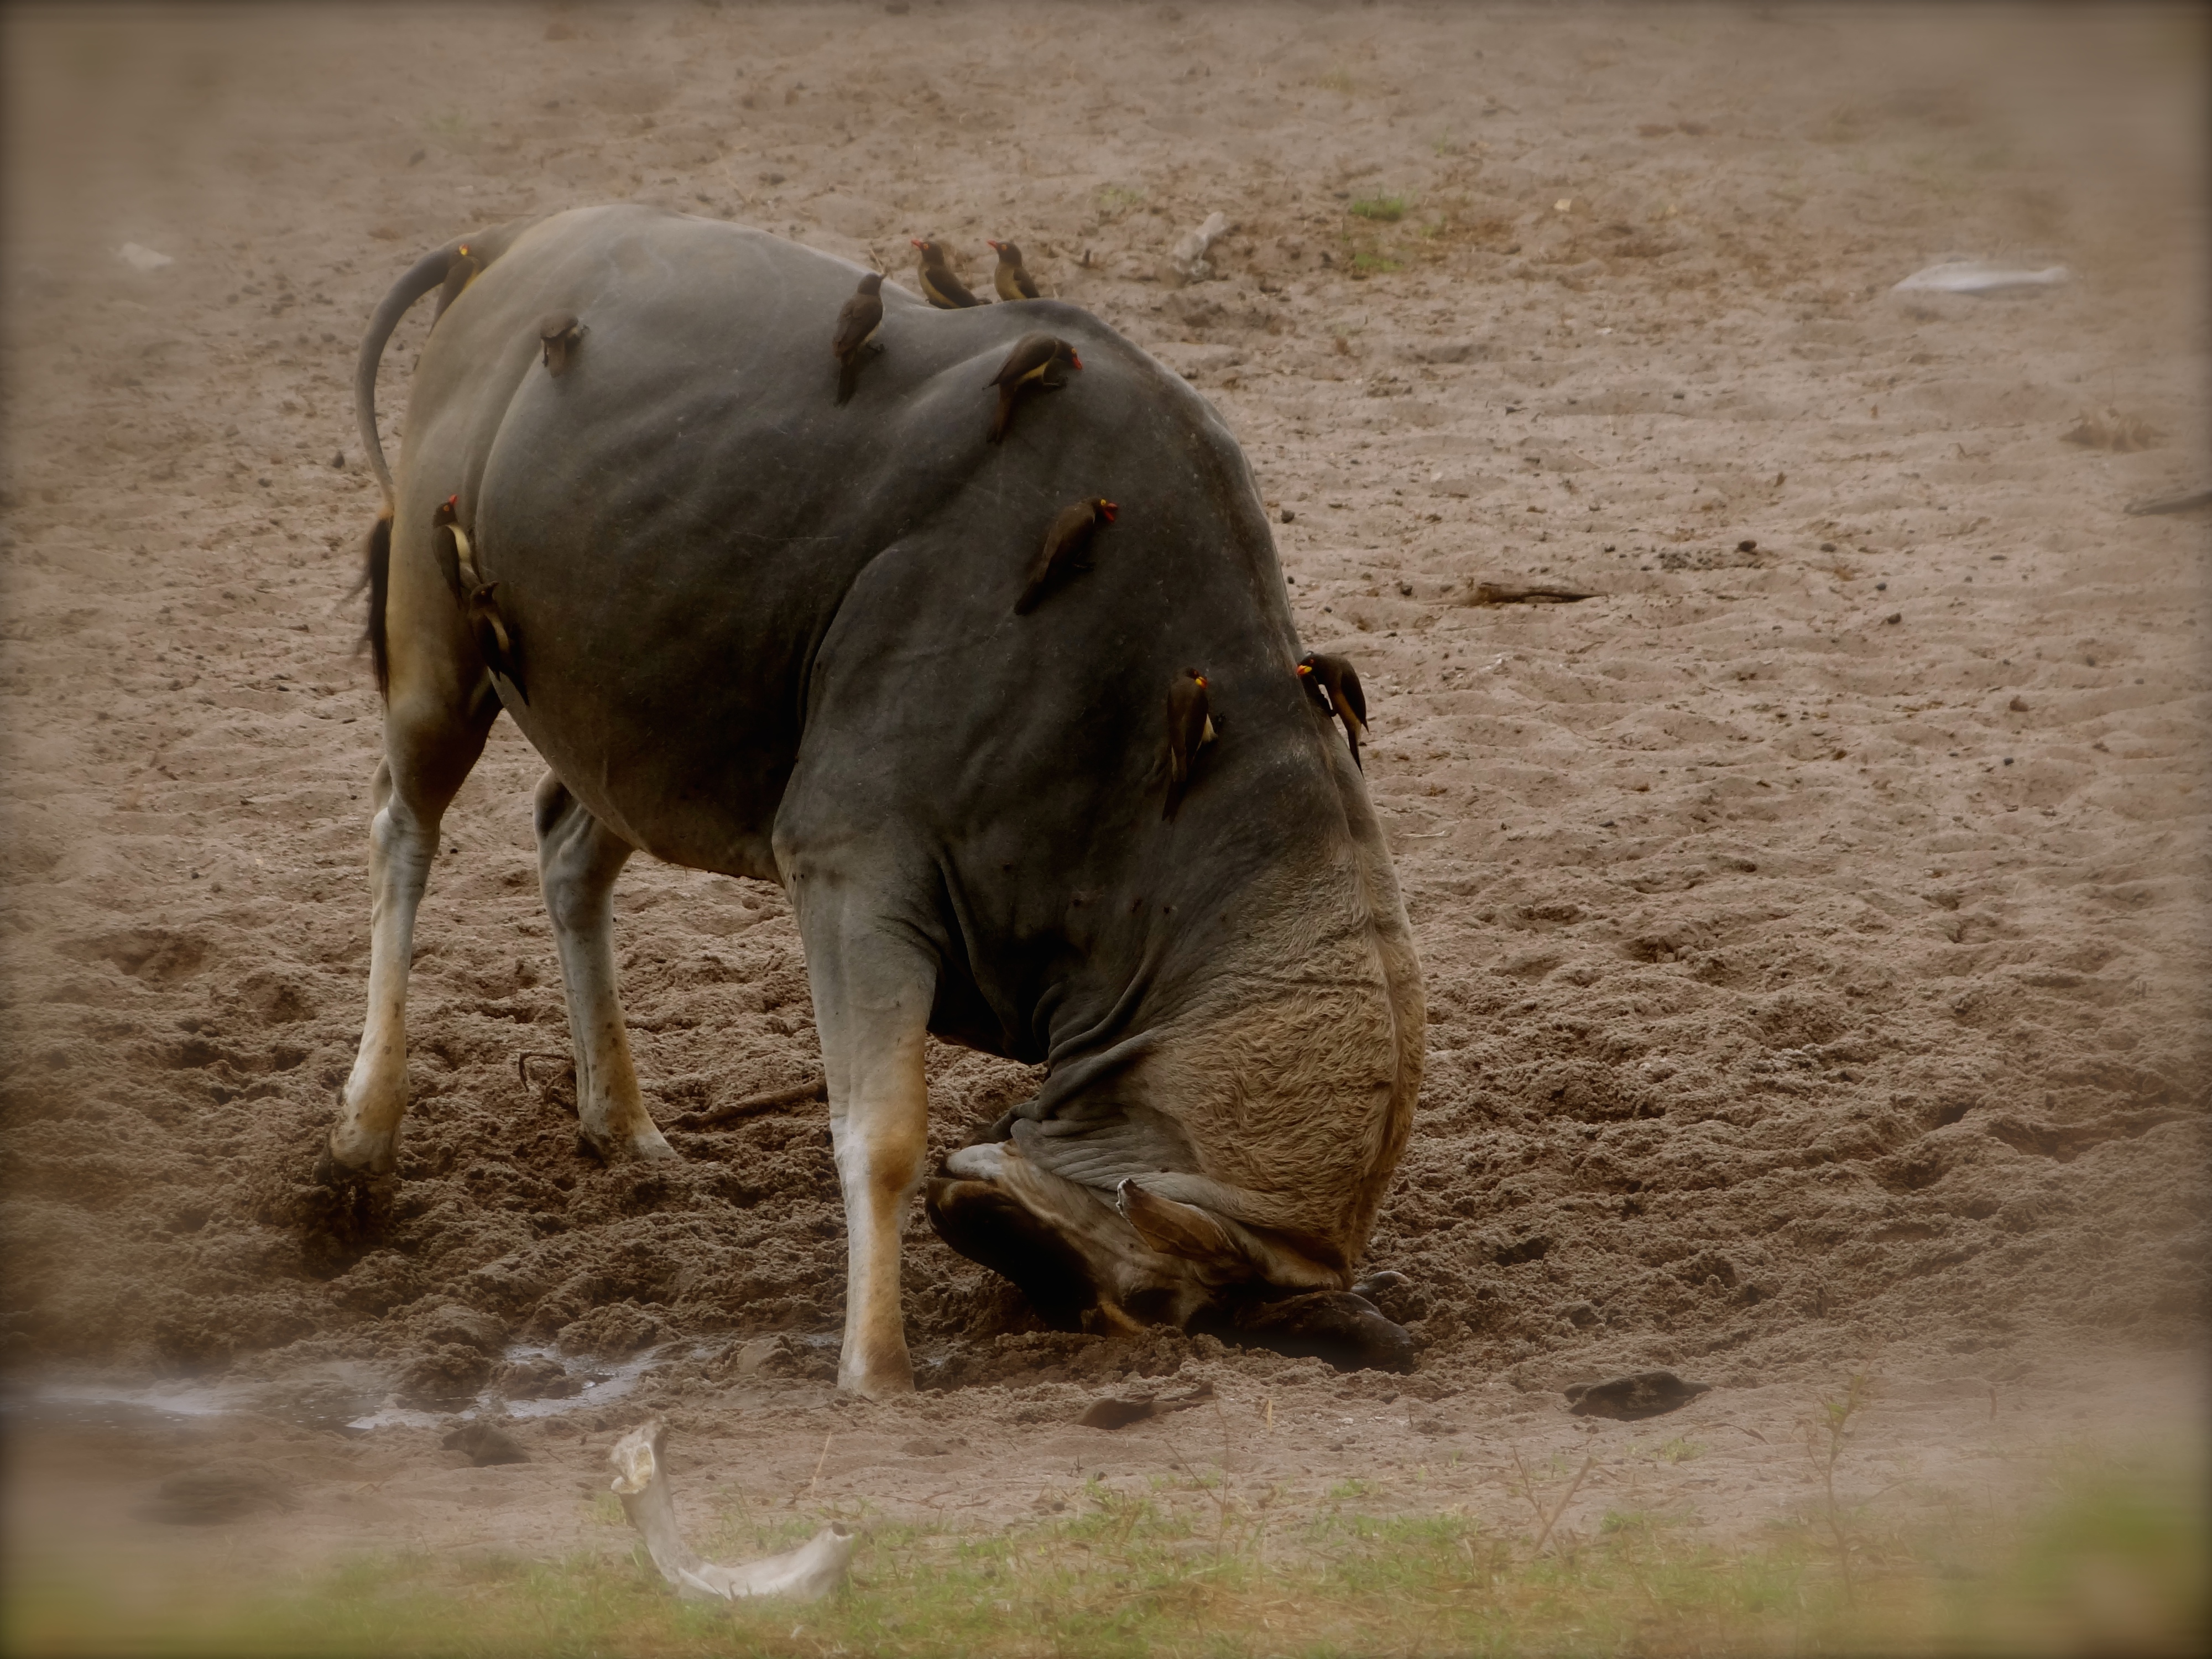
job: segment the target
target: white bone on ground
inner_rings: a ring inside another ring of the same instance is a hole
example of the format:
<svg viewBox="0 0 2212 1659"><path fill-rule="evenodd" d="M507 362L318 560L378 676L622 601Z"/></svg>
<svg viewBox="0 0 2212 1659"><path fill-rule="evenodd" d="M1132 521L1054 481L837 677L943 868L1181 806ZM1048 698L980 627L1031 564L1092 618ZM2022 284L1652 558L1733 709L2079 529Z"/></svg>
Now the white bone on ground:
<svg viewBox="0 0 2212 1659"><path fill-rule="evenodd" d="M1187 275L1198 274L1204 264L1205 257L1212 244L1227 230L1229 222L1224 213L1216 211L1209 216L1199 228L1184 234L1175 246L1170 257L1176 266Z"/></svg>
<svg viewBox="0 0 2212 1659"><path fill-rule="evenodd" d="M2023 292L2060 285L2070 280L2070 271L2062 265L2033 270L2002 266L1979 260L1939 263L1918 270L1893 285L1893 293L1944 293L1984 295Z"/></svg>
<svg viewBox="0 0 2212 1659"><path fill-rule="evenodd" d="M842 1583L858 1540L855 1533L841 1522L832 1522L799 1548L744 1565L725 1565L706 1562L684 1541L678 1529L662 1454L666 1426L656 1418L622 1436L609 1454L617 1475L611 1487L621 1498L626 1515L643 1536L655 1565L682 1599L738 1599L773 1595L802 1602L817 1601Z"/></svg>

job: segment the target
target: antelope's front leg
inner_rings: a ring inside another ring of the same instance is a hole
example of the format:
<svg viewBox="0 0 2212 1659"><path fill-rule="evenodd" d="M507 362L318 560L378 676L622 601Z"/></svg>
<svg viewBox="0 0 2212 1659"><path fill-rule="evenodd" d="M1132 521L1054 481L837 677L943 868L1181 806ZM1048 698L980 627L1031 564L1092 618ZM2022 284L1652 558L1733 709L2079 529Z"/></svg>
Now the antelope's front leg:
<svg viewBox="0 0 2212 1659"><path fill-rule="evenodd" d="M902 1227L908 1202L921 1182L927 1150L926 1029L934 991L936 965L895 928L866 914L854 896L823 891L810 881L800 889L800 917L829 1094L833 1143L846 1212L848 1241L847 1308L839 1371L839 1389L872 1399L913 1391L913 1370L904 1336L900 1280Z"/></svg>

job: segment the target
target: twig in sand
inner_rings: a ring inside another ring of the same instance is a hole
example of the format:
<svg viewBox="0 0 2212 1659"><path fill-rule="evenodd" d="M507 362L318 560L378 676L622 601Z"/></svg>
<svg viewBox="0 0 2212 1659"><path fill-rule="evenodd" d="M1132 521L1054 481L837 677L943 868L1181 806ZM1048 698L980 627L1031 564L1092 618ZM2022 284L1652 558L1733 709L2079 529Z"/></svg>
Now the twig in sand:
<svg viewBox="0 0 2212 1659"><path fill-rule="evenodd" d="M1486 606L1520 604L1547 605L1577 603L1595 596L1594 592L1557 586L1480 581L1475 583L1469 603L1478 606Z"/></svg>
<svg viewBox="0 0 2212 1659"><path fill-rule="evenodd" d="M826 1100L826 1079L818 1077L805 1083L751 1096L697 1111L684 1113L671 1120L672 1127L700 1128L810 1102Z"/></svg>
<svg viewBox="0 0 2212 1659"><path fill-rule="evenodd" d="M1516 1447L1511 1453L1518 1479L1517 1486L1540 1524L1532 1550L1532 1559L1540 1555L1553 1528L1596 1462L1594 1451L1589 1454L1559 1502L1547 1513L1538 1496Z"/></svg>
<svg viewBox="0 0 2212 1659"><path fill-rule="evenodd" d="M533 1085L528 1068L532 1061L545 1061L565 1066L573 1065L572 1058L569 1054L544 1051L523 1051L516 1055L518 1073L524 1091L527 1094L532 1091Z"/></svg>
<svg viewBox="0 0 2212 1659"><path fill-rule="evenodd" d="M1586 1455L1584 1462L1558 1504L1553 1510L1538 1535L1532 1548L1532 1557L1540 1556L1553 1529L1595 1463L1595 1452Z"/></svg>

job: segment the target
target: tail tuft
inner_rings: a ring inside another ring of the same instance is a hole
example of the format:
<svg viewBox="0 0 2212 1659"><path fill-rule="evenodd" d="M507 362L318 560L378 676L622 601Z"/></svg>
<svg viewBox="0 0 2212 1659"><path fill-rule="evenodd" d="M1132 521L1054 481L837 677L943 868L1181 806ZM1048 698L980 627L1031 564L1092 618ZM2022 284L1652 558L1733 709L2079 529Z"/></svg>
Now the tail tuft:
<svg viewBox="0 0 2212 1659"><path fill-rule="evenodd" d="M386 626L386 614L390 585L392 518L388 511L380 515L367 539L362 584L368 591L368 609L364 635L371 653L379 696L389 698L389 654Z"/></svg>

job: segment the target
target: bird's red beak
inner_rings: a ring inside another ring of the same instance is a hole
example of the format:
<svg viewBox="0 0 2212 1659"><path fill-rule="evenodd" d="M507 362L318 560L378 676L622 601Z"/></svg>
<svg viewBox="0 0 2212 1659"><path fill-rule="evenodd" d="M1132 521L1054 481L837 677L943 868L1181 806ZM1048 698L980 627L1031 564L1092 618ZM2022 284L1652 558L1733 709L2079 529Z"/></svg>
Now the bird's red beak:
<svg viewBox="0 0 2212 1659"><path fill-rule="evenodd" d="M1110 524L1115 521L1117 511L1116 504L1108 501L1101 501L1100 506L1100 513L1105 521Z"/></svg>
<svg viewBox="0 0 2212 1659"><path fill-rule="evenodd" d="M457 512L458 495L456 494L449 496L444 505L447 508Z"/></svg>
<svg viewBox="0 0 2212 1659"><path fill-rule="evenodd" d="M910 245L920 250L927 246L925 242L918 239L909 239Z"/></svg>
<svg viewBox="0 0 2212 1659"><path fill-rule="evenodd" d="M1302 663L1297 665L1296 672L1300 678L1309 677L1313 672L1310 665Z"/></svg>
<svg viewBox="0 0 2212 1659"><path fill-rule="evenodd" d="M1079 370L1084 368L1079 354L1071 349L1071 362L1073 368Z"/></svg>
<svg viewBox="0 0 2212 1659"><path fill-rule="evenodd" d="M987 246L995 251L1003 252L1006 245L1002 242L987 239Z"/></svg>

